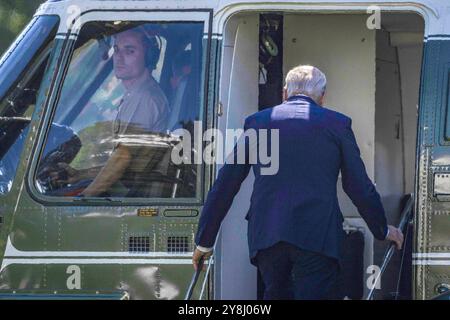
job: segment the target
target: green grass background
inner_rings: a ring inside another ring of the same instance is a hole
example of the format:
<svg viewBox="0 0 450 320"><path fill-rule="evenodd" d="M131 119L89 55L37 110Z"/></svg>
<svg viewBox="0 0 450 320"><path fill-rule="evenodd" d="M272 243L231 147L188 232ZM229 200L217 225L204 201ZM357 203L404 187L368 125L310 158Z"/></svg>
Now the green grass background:
<svg viewBox="0 0 450 320"><path fill-rule="evenodd" d="M0 0L0 55L3 54L32 18L37 9L41 3L45 2L45 0Z"/></svg>

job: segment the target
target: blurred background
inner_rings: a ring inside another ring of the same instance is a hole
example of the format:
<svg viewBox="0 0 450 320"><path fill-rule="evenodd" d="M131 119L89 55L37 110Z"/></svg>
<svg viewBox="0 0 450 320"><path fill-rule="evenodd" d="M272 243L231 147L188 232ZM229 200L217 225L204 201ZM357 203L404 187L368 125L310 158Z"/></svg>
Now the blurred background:
<svg viewBox="0 0 450 320"><path fill-rule="evenodd" d="M45 2L45 0L0 0L0 55L2 55L26 25L32 18L33 15L41 3Z"/></svg>

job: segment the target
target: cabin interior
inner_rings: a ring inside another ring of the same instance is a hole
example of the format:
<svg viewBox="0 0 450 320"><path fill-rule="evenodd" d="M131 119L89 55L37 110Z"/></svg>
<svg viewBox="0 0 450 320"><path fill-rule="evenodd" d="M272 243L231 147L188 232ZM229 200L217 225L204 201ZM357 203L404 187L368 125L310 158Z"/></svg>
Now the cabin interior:
<svg viewBox="0 0 450 320"><path fill-rule="evenodd" d="M326 75L328 80L325 104L328 108L344 113L352 118L352 124L369 177L375 182L382 199L389 224L398 225L404 196L414 192L417 124L420 78L424 33L424 21L419 15L412 13L385 13L381 15L381 25L379 29L367 28L368 14L332 14L291 12L249 12L236 14L229 19L224 30L220 94L220 100L224 107L224 114L219 119L219 128L241 128L247 115L282 102L282 89L287 72L296 65L309 64L320 68ZM216 250L214 295L216 299L256 299L260 296L263 285L258 279L256 268L250 264L248 256L246 221L243 217L248 209L253 180L251 173L242 186L224 223ZM345 287L352 288L345 296L350 299L360 299L365 297L368 291L366 280L371 274L366 272L369 265L381 265L387 243L374 239L338 181L339 204L346 220L345 229L349 234L358 231L360 236L348 242L351 260ZM401 294L396 298L406 298L410 294L411 272L406 266L412 264L406 260L401 267L401 258L410 259L411 252L397 252L381 281L381 290L377 290L376 299L390 299L399 285L403 287ZM397 281L401 269L402 283ZM406 246L411 246L410 239Z"/></svg>

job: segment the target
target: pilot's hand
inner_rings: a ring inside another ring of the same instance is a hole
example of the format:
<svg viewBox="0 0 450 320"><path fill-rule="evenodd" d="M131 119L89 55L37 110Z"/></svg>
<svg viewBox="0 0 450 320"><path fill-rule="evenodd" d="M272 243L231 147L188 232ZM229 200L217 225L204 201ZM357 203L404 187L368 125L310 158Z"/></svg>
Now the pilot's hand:
<svg viewBox="0 0 450 320"><path fill-rule="evenodd" d="M65 180L61 179L58 181L70 184L73 184L83 179L80 171L73 168L67 164L65 163L57 163L58 167L64 170L67 174L67 176Z"/></svg>
<svg viewBox="0 0 450 320"><path fill-rule="evenodd" d="M197 271L199 262L200 262L200 260L203 256L204 261L206 261L212 255L213 251L211 249L211 251L206 253L202 251L201 251L197 248L196 248L193 254L192 262L194 267L195 271ZM205 269L205 265L204 264L203 268Z"/></svg>
<svg viewBox="0 0 450 320"><path fill-rule="evenodd" d="M401 250L403 244L404 238L403 234L401 230L391 225L388 225L388 234L386 238L386 239L395 243L398 250Z"/></svg>

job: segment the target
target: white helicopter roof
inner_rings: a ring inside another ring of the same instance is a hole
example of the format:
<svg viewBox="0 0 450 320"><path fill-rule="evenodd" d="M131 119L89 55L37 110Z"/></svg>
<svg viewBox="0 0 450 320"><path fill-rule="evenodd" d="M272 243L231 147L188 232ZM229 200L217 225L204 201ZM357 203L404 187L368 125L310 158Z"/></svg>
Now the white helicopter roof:
<svg viewBox="0 0 450 320"><path fill-rule="evenodd" d="M369 13L368 10L374 6L379 7L382 12L414 12L422 16L425 21L425 36L434 35L445 35L450 34L450 2L443 0L370 0L370 6L366 0L352 0L344 2L340 0L288 0L280 1L240 0L50 0L41 5L35 15L43 15L56 14L61 17L61 21L73 20L75 12L81 14L95 10L115 11L126 10L180 10L180 15L190 15L185 10L212 10L214 17L212 32L216 34L221 34L226 21L230 16L239 12L260 10L258 11L309 12ZM61 23L59 33L67 32L70 27L70 23ZM108 13L110 19L114 19L114 14Z"/></svg>

